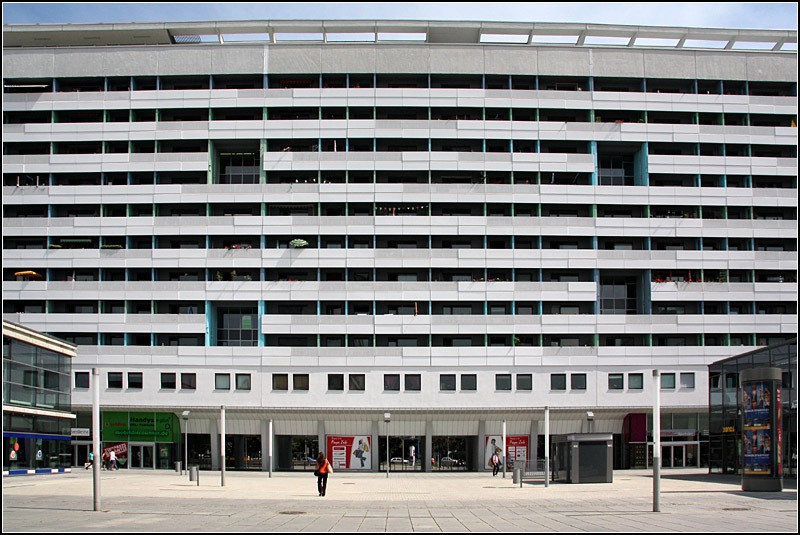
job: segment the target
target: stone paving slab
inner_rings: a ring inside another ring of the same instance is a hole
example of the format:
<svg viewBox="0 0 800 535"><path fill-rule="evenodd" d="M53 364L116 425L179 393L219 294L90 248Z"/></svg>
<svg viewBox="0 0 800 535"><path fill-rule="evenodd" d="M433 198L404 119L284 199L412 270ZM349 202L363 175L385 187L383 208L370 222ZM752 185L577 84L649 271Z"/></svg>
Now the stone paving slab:
<svg viewBox="0 0 800 535"><path fill-rule="evenodd" d="M510 473L506 479L482 473L394 473L390 475L336 472L329 479L327 497L317 496L315 477L305 473L226 472L226 487L221 487L220 472L201 472L199 486L185 475L164 471L135 471L101 472L101 512L93 511L92 472L81 470L66 474L3 477L3 532L185 532L189 531L286 532L521 532L585 531L598 532L796 532L797 520L796 480L786 480L784 492L743 492L738 477L707 474L705 469L662 470L661 513L652 512L652 472L640 470L615 471L613 483L575 485L555 483L546 488L542 481L514 485Z"/></svg>

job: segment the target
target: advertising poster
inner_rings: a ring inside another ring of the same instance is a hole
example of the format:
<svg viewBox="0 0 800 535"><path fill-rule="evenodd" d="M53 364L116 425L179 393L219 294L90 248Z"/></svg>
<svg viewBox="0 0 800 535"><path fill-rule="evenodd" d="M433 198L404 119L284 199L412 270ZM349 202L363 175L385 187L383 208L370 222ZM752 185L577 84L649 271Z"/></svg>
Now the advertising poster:
<svg viewBox="0 0 800 535"><path fill-rule="evenodd" d="M507 469L512 469L515 463L522 468L528 460L529 444L529 436L507 436L506 438L508 451L507 455L508 465ZM502 443L503 437L501 435L485 436L485 450L484 469L492 469L491 461L492 455L496 452L501 458L501 464L503 454Z"/></svg>
<svg viewBox="0 0 800 535"><path fill-rule="evenodd" d="M744 473L750 475L772 475L771 470L772 433L771 424L771 394L768 384L758 383L750 383L743 386L742 397L743 402L744 464Z"/></svg>
<svg viewBox="0 0 800 535"><path fill-rule="evenodd" d="M327 457L334 471L339 470L371 470L371 436L327 436Z"/></svg>

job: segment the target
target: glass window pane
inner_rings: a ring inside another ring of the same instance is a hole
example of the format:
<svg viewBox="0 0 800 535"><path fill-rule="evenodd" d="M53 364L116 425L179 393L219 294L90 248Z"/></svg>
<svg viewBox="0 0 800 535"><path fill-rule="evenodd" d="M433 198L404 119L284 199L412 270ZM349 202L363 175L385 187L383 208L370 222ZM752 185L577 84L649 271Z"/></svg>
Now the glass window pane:
<svg viewBox="0 0 800 535"><path fill-rule="evenodd" d="M143 389L143 374L140 372L128 372L128 389Z"/></svg>
<svg viewBox="0 0 800 535"><path fill-rule="evenodd" d="M405 374L405 391L421 391L421 374Z"/></svg>
<svg viewBox="0 0 800 535"><path fill-rule="evenodd" d="M251 374L236 374L236 390L244 390L248 391L251 390Z"/></svg>
<svg viewBox="0 0 800 535"><path fill-rule="evenodd" d="M272 386L273 390L288 390L288 374L273 374L272 378L273 382Z"/></svg>
<svg viewBox="0 0 800 535"><path fill-rule="evenodd" d="M75 388L90 388L90 376L89 372L75 372Z"/></svg>
<svg viewBox="0 0 800 535"><path fill-rule="evenodd" d="M532 391L532 374L517 374L517 390Z"/></svg>
<svg viewBox="0 0 800 535"><path fill-rule="evenodd" d="M176 389L176 373L161 373L161 389Z"/></svg>
<svg viewBox="0 0 800 535"><path fill-rule="evenodd" d="M365 391L365 374L349 374L349 390L354 391Z"/></svg>
<svg viewBox="0 0 800 535"><path fill-rule="evenodd" d="M230 390L230 374L224 374L217 373L215 376L215 389L220 390Z"/></svg>
<svg viewBox="0 0 800 535"><path fill-rule="evenodd" d="M293 390L309 390L309 374L293 374Z"/></svg>
<svg viewBox="0 0 800 535"><path fill-rule="evenodd" d="M440 390L445 391L456 391L456 376L453 374L441 374L440 377Z"/></svg>
<svg viewBox="0 0 800 535"><path fill-rule="evenodd" d="M566 374L551 374L551 390L566 390Z"/></svg>
<svg viewBox="0 0 800 535"><path fill-rule="evenodd" d="M587 387L587 378L586 374L571 374L571 389L576 390L585 390Z"/></svg>
<svg viewBox="0 0 800 535"><path fill-rule="evenodd" d="M511 374L496 374L496 390L506 390L511 391Z"/></svg>
<svg viewBox="0 0 800 535"><path fill-rule="evenodd" d="M675 373L663 373L661 376L661 389L675 389Z"/></svg>
<svg viewBox="0 0 800 535"><path fill-rule="evenodd" d="M400 374L384 374L384 391L400 391Z"/></svg>
<svg viewBox="0 0 800 535"><path fill-rule="evenodd" d="M680 376L681 388L686 388L691 389L695 388L695 373L681 373Z"/></svg>
<svg viewBox="0 0 800 535"><path fill-rule="evenodd" d="M477 376L474 374L462 374L461 379L461 390L477 390Z"/></svg>
<svg viewBox="0 0 800 535"><path fill-rule="evenodd" d="M623 389L624 387L624 378L623 374L620 373L608 374L608 388L612 390Z"/></svg>
<svg viewBox="0 0 800 535"><path fill-rule="evenodd" d="M119 388L119 389L123 388L123 376L122 372L108 372L108 388Z"/></svg>
<svg viewBox="0 0 800 535"><path fill-rule="evenodd" d="M328 390L340 391L344 390L344 374L328 374Z"/></svg>
<svg viewBox="0 0 800 535"><path fill-rule="evenodd" d="M628 379L629 389L643 389L643 373L628 373Z"/></svg>
<svg viewBox="0 0 800 535"><path fill-rule="evenodd" d="M196 389L196 373L181 373L181 389L185 389L192 390Z"/></svg>

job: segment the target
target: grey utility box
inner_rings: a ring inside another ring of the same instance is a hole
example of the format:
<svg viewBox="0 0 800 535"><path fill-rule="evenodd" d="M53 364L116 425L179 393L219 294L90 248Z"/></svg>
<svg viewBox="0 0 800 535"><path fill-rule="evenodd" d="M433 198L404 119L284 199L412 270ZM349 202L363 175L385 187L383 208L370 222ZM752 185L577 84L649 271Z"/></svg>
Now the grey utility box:
<svg viewBox="0 0 800 535"><path fill-rule="evenodd" d="M609 433L590 433L553 436L552 440L554 450L553 469L554 481L573 483L613 483L613 436Z"/></svg>

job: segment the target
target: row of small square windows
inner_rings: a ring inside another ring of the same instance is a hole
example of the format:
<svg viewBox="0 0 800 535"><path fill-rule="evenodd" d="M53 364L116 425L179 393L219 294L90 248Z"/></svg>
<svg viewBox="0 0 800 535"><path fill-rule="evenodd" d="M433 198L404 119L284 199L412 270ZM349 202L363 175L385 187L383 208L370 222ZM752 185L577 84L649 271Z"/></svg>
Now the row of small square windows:
<svg viewBox="0 0 800 535"><path fill-rule="evenodd" d="M272 390L277 391L289 391L289 373L272 373ZM366 386L365 374L348 374L348 391L364 391ZM550 390L555 391L567 390L567 373L552 373L550 377ZM345 391L345 374L328 374L328 391ZM404 374L404 391L421 391L421 374ZM583 373L570 373L570 390L587 390L587 374ZM512 391L512 374L495 374L495 390L500 391ZM292 374L292 390L303 391L309 390L309 374ZM532 391L533 387L532 374L516 374L516 391ZM384 391L400 391L401 382L399 374L384 374ZM107 389L123 389L123 372L107 372ZM163 372L161 376L161 390L172 390L177 388L177 373ZM180 390L196 390L196 373L180 373ZM608 390L624 390L624 373L608 373ZM440 391L455 391L457 382L455 374L440 374ZM477 391L477 374L461 374L461 391ZM231 390L231 374L223 373L215 373L215 390ZM628 373L628 390L640 390L644 388L644 373ZM235 390L251 391L251 374L237 374L235 374ZM143 372L128 372L128 389L143 389ZM695 386L695 373L689 372L679 374L681 388L692 390ZM676 373L661 373L661 389L676 389ZM75 388L90 388L89 372L75 372Z"/></svg>

